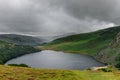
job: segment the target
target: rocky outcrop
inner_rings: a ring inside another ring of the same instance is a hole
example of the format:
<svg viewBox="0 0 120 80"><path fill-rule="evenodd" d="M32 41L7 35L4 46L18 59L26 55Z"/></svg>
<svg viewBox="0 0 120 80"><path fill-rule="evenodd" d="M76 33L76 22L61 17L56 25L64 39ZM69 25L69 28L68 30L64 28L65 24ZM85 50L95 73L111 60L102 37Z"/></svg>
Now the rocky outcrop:
<svg viewBox="0 0 120 80"><path fill-rule="evenodd" d="M118 34L114 40L105 48L100 51L95 57L95 59L99 60L98 61L112 65L116 65L114 66L119 65L120 65L120 33L118 33Z"/></svg>
<svg viewBox="0 0 120 80"><path fill-rule="evenodd" d="M110 44L109 46L115 48L119 46L120 44L120 32L119 32L116 37Z"/></svg>

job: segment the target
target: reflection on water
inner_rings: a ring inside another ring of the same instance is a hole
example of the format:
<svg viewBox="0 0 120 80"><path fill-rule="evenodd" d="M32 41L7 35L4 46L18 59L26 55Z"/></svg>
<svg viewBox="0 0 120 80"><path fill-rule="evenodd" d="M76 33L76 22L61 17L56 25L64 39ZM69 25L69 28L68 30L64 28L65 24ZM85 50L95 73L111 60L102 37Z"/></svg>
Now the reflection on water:
<svg viewBox="0 0 120 80"><path fill-rule="evenodd" d="M37 52L39 53L29 54L25 55L11 60L6 63L7 64L16 63L18 64L23 63L28 65L32 67L41 68L57 69L84 69L95 66L101 66L105 65L103 64L99 62L98 62L92 58L91 57L78 54L73 54L69 53L59 52L48 50L44 50L46 51Z"/></svg>

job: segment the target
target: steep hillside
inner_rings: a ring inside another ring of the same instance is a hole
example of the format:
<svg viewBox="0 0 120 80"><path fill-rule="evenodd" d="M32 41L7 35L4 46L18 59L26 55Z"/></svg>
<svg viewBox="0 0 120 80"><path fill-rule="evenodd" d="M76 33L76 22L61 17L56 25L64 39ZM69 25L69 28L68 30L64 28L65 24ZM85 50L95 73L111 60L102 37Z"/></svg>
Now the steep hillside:
<svg viewBox="0 0 120 80"><path fill-rule="evenodd" d="M105 48L100 51L95 57L96 59L104 63L115 65L116 67L120 68L120 33L118 33L118 34L114 40Z"/></svg>
<svg viewBox="0 0 120 80"><path fill-rule="evenodd" d="M107 46L115 37L120 31L120 26L116 26L118 27L114 27L106 29L101 30L94 32L86 33L75 35L70 36L62 38L60 38L43 46L42 49L46 49L57 50L62 51L75 53L79 53L86 54L91 56L95 56L96 54L97 53L103 48Z"/></svg>
<svg viewBox="0 0 120 80"><path fill-rule="evenodd" d="M14 43L20 45L38 45L43 43L43 40L35 37L22 35L12 34L0 34L0 40L5 41L10 43Z"/></svg>
<svg viewBox="0 0 120 80"><path fill-rule="evenodd" d="M0 64L3 64L10 59L20 56L26 54L35 52L40 51L40 50L34 47L30 46L21 45L17 45L12 43L8 43L3 41L0 41Z"/></svg>
<svg viewBox="0 0 120 80"><path fill-rule="evenodd" d="M84 70L86 71L68 70L59 70L43 69L38 69L28 68L16 67L4 66L0 66L0 80L120 80L120 73L119 71L109 72L105 72L99 71L95 72Z"/></svg>

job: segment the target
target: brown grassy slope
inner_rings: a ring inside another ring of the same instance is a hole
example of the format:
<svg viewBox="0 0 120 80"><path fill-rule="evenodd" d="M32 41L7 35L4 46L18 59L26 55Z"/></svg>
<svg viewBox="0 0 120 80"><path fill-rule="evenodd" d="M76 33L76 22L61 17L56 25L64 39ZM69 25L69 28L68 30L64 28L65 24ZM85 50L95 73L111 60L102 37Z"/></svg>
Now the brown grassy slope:
<svg viewBox="0 0 120 80"><path fill-rule="evenodd" d="M102 72L96 72L86 71L70 70L60 70L44 69L38 69L30 68L14 67L4 66L0 66L0 80L120 80L120 73L119 71L113 72L106 72L108 73Z"/></svg>

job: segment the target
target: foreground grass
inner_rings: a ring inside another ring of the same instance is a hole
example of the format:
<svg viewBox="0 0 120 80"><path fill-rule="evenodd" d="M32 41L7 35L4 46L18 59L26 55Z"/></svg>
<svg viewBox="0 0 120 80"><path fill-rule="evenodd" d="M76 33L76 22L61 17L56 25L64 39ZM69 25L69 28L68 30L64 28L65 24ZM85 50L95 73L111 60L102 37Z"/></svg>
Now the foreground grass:
<svg viewBox="0 0 120 80"><path fill-rule="evenodd" d="M86 71L70 70L60 70L44 69L40 69L28 68L16 67L4 66L0 65L0 80L120 80L120 71L108 72L104 73L106 72L95 72L84 70Z"/></svg>
<svg viewBox="0 0 120 80"><path fill-rule="evenodd" d="M70 36L62 38L55 40L54 41L47 44L42 47L42 49L46 49L51 50L61 51L75 53L79 53L86 54L91 56L95 56L97 52L98 53L102 48L104 48L110 44L110 43L116 36L120 31L120 26L116 27L110 28L102 30L101 30L94 32L87 33L75 35Z"/></svg>

